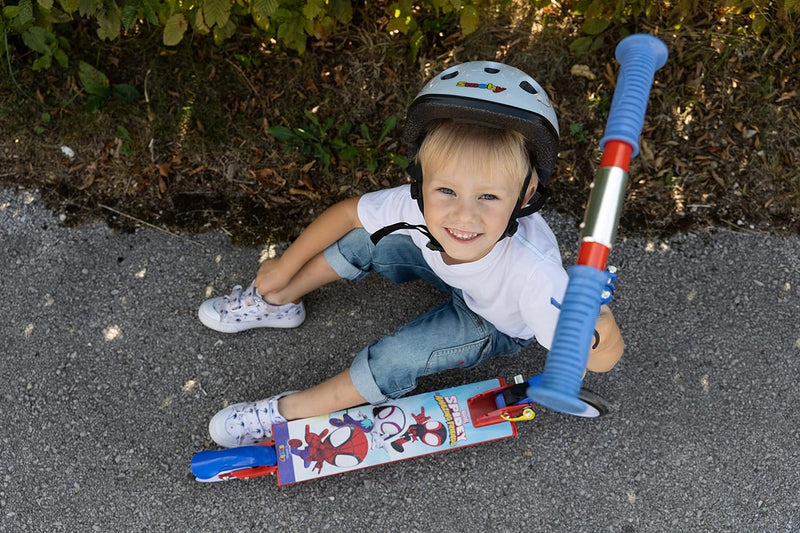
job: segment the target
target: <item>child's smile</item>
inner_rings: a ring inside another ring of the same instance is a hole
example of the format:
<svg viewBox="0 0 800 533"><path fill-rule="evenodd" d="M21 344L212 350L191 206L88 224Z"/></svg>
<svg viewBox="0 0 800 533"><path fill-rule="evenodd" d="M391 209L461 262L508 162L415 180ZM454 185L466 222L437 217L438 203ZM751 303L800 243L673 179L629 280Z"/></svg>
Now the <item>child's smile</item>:
<svg viewBox="0 0 800 533"><path fill-rule="evenodd" d="M456 239L460 241L470 241L476 238L482 234L478 233L465 233L453 228L445 228L447 232Z"/></svg>

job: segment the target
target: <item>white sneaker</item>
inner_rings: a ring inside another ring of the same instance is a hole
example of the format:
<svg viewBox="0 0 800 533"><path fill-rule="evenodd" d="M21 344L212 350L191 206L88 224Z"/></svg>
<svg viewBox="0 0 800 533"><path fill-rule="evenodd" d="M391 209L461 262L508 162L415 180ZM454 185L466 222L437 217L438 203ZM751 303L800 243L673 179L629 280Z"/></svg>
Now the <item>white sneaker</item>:
<svg viewBox="0 0 800 533"><path fill-rule="evenodd" d="M272 436L272 425L287 421L278 411L277 405L279 399L291 393L286 392L267 399L249 403L245 402L231 405L221 410L213 416L209 423L209 432L212 439L221 446L228 448L255 444L270 440Z"/></svg>
<svg viewBox="0 0 800 533"><path fill-rule="evenodd" d="M235 286L230 295L210 299L203 302L198 310L198 316L201 322L208 327L217 331L227 333L233 333L260 327L285 328L293 328L302 324L306 316L305 310L302 302L298 304L290 303L282 305L273 305L265 302L262 298L252 283L244 292L241 286Z"/></svg>

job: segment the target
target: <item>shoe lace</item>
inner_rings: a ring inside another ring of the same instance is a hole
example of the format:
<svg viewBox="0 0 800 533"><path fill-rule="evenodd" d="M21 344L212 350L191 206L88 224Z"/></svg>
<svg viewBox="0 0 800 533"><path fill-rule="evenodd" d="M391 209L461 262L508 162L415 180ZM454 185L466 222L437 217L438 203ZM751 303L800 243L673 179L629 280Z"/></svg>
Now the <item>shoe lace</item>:
<svg viewBox="0 0 800 533"><path fill-rule="evenodd" d="M256 290L252 282L249 287L245 290L239 284L234 287L229 295L223 296L224 302L224 310L233 313L235 313L250 307L257 307L261 304L265 303Z"/></svg>
<svg viewBox="0 0 800 533"><path fill-rule="evenodd" d="M241 445L249 435L259 438L266 436L271 437L271 424L282 423L288 421L278 411L277 406L279 398L291 393L287 392L277 396L249 404L240 409L234 411L233 417L242 423L235 426L237 443Z"/></svg>

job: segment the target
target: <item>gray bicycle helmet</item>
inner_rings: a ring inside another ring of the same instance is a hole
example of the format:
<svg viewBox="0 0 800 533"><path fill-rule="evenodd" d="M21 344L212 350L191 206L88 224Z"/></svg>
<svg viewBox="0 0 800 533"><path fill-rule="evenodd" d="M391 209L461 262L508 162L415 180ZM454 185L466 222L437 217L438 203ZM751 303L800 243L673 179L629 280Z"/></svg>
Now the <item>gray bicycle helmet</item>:
<svg viewBox="0 0 800 533"><path fill-rule="evenodd" d="M445 120L518 131L525 137L531 164L538 174L537 192L526 206L521 205L531 177L526 177L516 206L503 237L513 235L517 228L517 218L532 214L541 208L546 197L546 186L555 165L559 143L559 129L555 112L545 91L534 79L518 69L498 62L476 61L456 65L447 69L429 81L413 100L409 108L402 138L407 146L410 164L408 170L412 179L411 194L418 202L420 210L424 212L422 193L422 172L417 157L422 142L429 131L440 121ZM401 228L401 223L376 232L374 243L386 234ZM438 245L426 231L432 242L428 246L436 250Z"/></svg>

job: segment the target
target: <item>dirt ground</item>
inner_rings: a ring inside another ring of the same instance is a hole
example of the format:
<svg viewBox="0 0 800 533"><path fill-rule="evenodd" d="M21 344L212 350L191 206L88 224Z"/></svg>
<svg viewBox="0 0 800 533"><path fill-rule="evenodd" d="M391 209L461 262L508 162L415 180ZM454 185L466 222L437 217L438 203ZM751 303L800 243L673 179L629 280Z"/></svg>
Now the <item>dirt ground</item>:
<svg viewBox="0 0 800 533"><path fill-rule="evenodd" d="M501 60L529 72L547 89L557 108L561 132L561 148L548 207L581 218L600 154L597 144L602 134L617 69L611 44L583 57L567 50L577 31L570 22L541 24L535 19L523 17L489 24L468 37L445 36L422 49L418 62L411 64L402 41L376 27L345 30L301 56L272 49L245 37L217 46L205 41L186 42L176 49L160 47L158 34L99 45L93 41L74 46L69 69L55 67L43 74L20 68L32 59L23 55L0 83L0 185L36 188L65 224L78 224L100 217L123 231L144 224L172 232L225 231L237 242L249 244L293 238L324 208L340 199L406 181L404 172L388 155L405 153L398 140L407 104L428 77L452 64L477 59ZM670 62L657 74L641 142L641 154L634 160L620 234L665 234L710 225L777 234L800 233L800 111L798 107L799 51L735 32L722 21L710 19L682 29L640 28L664 39L670 50ZM321 135L333 157L328 173L313 154L290 148L267 132L270 127L310 125L310 118L334 124ZM103 71L111 84L132 84L140 94L134 103L110 97L98 111L86 111L87 96L75 71L81 59ZM399 124L378 144L377 134L391 115ZM357 155L349 160L330 143L337 137ZM336 133L346 121L354 126L347 136Z"/></svg>

